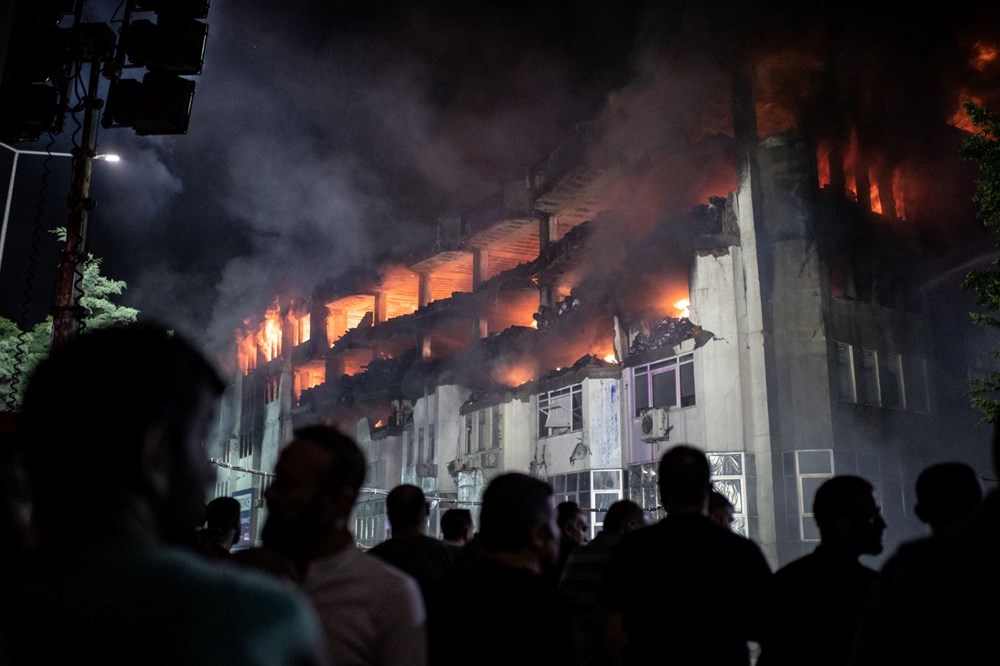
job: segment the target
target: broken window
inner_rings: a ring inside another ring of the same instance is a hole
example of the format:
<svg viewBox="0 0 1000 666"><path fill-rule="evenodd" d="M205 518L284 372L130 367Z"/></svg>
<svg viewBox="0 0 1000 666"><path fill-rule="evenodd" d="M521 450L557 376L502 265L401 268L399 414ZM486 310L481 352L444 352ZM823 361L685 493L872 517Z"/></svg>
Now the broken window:
<svg viewBox="0 0 1000 666"><path fill-rule="evenodd" d="M846 402L857 402L857 397L854 370L854 363L853 359L852 346L845 343L837 342L836 345L837 352L838 384L839 400Z"/></svg>
<svg viewBox="0 0 1000 666"><path fill-rule="evenodd" d="M727 498L733 506L733 521L731 527L733 531L744 536L749 536L747 501L746 493L747 485L747 466L744 459L744 454L739 452L731 453L708 453L710 464L713 487Z"/></svg>
<svg viewBox="0 0 1000 666"><path fill-rule="evenodd" d="M861 364L860 381L861 397L863 404L873 406L881 406L881 401L878 362L877 352L873 350L861 349Z"/></svg>
<svg viewBox="0 0 1000 666"><path fill-rule="evenodd" d="M491 425L492 429L491 436L490 448L496 449L502 447L502 439L501 432L502 420L500 406L499 405L492 407L491 414Z"/></svg>
<svg viewBox="0 0 1000 666"><path fill-rule="evenodd" d="M486 410L481 410L477 412L477 451L485 451L488 447L487 435L488 431L487 414Z"/></svg>
<svg viewBox="0 0 1000 666"><path fill-rule="evenodd" d="M581 430L583 425L582 402L582 384L576 384L565 388L538 394L538 437L546 437Z"/></svg>
<svg viewBox="0 0 1000 666"><path fill-rule="evenodd" d="M880 386L883 405L891 409L902 409L906 407L903 391L901 358L899 354L885 353L880 366Z"/></svg>
<svg viewBox="0 0 1000 666"><path fill-rule="evenodd" d="M643 410L653 407L688 407L696 404L693 354L688 354L680 357L676 357L637 367L633 369L635 405L635 417L641 416Z"/></svg>
<svg viewBox="0 0 1000 666"><path fill-rule="evenodd" d="M385 540L387 533L386 509L384 499L361 501L356 504L355 511L355 533L357 542L365 548L370 548Z"/></svg>
<svg viewBox="0 0 1000 666"><path fill-rule="evenodd" d="M473 417L471 413L465 415L464 423L465 429L465 445L464 449L465 453L472 453L473 449Z"/></svg>

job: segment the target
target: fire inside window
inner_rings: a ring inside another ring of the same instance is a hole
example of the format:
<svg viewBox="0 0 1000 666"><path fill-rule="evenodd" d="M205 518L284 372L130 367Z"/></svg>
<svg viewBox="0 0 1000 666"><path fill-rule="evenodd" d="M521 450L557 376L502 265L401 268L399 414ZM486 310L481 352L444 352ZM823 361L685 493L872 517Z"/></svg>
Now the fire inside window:
<svg viewBox="0 0 1000 666"><path fill-rule="evenodd" d="M645 409L655 407L688 407L696 404L693 353L682 356L670 358L634 368L633 372L634 382L634 416L639 417Z"/></svg>
<svg viewBox="0 0 1000 666"><path fill-rule="evenodd" d="M582 384L576 384L571 386L538 394L538 431L539 437L547 437L582 430L583 421L582 398Z"/></svg>

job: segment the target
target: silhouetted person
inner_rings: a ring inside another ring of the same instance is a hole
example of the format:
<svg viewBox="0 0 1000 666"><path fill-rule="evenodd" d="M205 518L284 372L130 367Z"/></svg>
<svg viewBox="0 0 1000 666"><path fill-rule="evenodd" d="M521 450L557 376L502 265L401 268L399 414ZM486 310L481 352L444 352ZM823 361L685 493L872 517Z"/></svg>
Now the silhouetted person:
<svg viewBox="0 0 1000 666"><path fill-rule="evenodd" d="M812 509L820 534L820 542L813 552L789 563L775 573L767 590L766 631L761 641L761 651L758 666L822 665L843 666L848 662L855 629L869 590L877 575L876 571L858 562L861 555L877 555L883 551L882 537L886 527L872 485L861 477L845 475L830 478L817 489Z"/></svg>
<svg viewBox="0 0 1000 666"><path fill-rule="evenodd" d="M604 519L602 531L590 542L572 551L568 558L559 583L559 591L565 596L586 640L586 664L595 659L599 636L603 629L604 611L600 601L601 589L612 555L622 536L634 530L648 525L648 519L640 506L631 500L623 499L615 502L608 509Z"/></svg>
<svg viewBox="0 0 1000 666"><path fill-rule="evenodd" d="M942 462L930 466L923 470L917 478L916 487L917 504L913 507L917 517L929 527L933 535L941 535L951 529L968 521L980 507L983 495L982 487L974 470L969 465L959 462Z"/></svg>
<svg viewBox="0 0 1000 666"><path fill-rule="evenodd" d="M553 563L558 555L559 536L552 488L546 483L524 474L507 473L493 479L484 491L475 557L465 565L454 569L446 578L431 614L431 661L436 666L467 664L503 665L518 664L545 666L579 663L579 653L568 609L563 599L542 576L543 569Z"/></svg>
<svg viewBox="0 0 1000 666"><path fill-rule="evenodd" d="M240 515L241 507L239 501L233 497L223 496L212 499L206 506L204 512L204 522L197 535L200 552L212 559L226 560L230 558L232 547L240 540Z"/></svg>
<svg viewBox="0 0 1000 666"><path fill-rule="evenodd" d="M728 529L732 529L732 525L734 518L735 507L725 495L714 489L710 492L708 508L708 515L711 521L719 525Z"/></svg>
<svg viewBox="0 0 1000 666"><path fill-rule="evenodd" d="M567 559L572 551L587 542L590 528L588 516L586 512L582 510L576 502L567 500L559 503L557 507L557 523L560 532L559 555L554 565L544 573L553 586L557 586Z"/></svg>
<svg viewBox="0 0 1000 666"><path fill-rule="evenodd" d="M135 325L83 333L56 350L34 370L24 397L18 435L33 502L33 529L38 538L34 565L20 577L14 595L17 610L11 664L322 664L320 627L306 600L288 587L261 576L212 565L187 547L213 477L203 444L223 382L199 351L179 336L156 326Z"/></svg>
<svg viewBox="0 0 1000 666"><path fill-rule="evenodd" d="M443 513L440 520L440 526L443 539L445 543L460 547L465 545L472 539L474 526L471 513L468 509L452 508Z"/></svg>
<svg viewBox="0 0 1000 666"><path fill-rule="evenodd" d="M851 664L857 666L906 664L916 666L993 663L997 656L996 638L1000 623L996 607L1000 601L1000 578L995 574L1000 558L1000 489L993 488L971 519L939 534L902 544L884 565L870 595L858 628ZM995 429L993 443L994 472L1000 477L1000 429Z"/></svg>
<svg viewBox="0 0 1000 666"><path fill-rule="evenodd" d="M658 482L661 501L667 515L662 521L623 536L614 554L605 581L603 598L607 609L604 656L608 663L647 664L749 664L749 640L760 640L759 620L753 613L737 618L720 633L718 623L708 620L718 616L718 605L734 594L734 583L742 597L758 600L771 572L768 564L757 544L709 521L706 513L710 486L710 465L704 452L683 443L668 450L659 461Z"/></svg>
<svg viewBox="0 0 1000 666"><path fill-rule="evenodd" d="M404 484L391 489L386 499L386 510L391 529L391 538L370 549L368 553L381 559L413 577L418 582L426 605L434 591L452 565L455 553L441 541L425 534L429 513L425 494L416 485Z"/></svg>
<svg viewBox="0 0 1000 666"><path fill-rule="evenodd" d="M265 546L290 558L298 569L303 590L316 608L325 631L330 664L397 666L420 666L426 662L425 609L418 586L412 577L357 548L348 523L366 473L366 459L355 441L329 426L315 425L295 430L294 438L280 454L272 481L265 493L269 514L261 535Z"/></svg>

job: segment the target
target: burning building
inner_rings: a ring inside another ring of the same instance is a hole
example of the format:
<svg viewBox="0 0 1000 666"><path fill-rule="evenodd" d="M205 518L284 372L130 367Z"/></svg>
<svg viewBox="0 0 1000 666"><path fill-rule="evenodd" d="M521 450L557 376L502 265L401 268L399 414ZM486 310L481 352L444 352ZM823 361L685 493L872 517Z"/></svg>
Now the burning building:
<svg viewBox="0 0 1000 666"><path fill-rule="evenodd" d="M593 511L592 529L600 530L604 509L624 496L657 513L656 464L664 449L683 441L708 451L716 486L734 502L737 530L755 539L776 564L811 550L818 538L810 507L815 488L833 474L861 474L879 489L891 545L922 532L912 513L912 483L925 464L956 458L988 470L988 436L964 397L965 385L993 343L968 320L969 300L957 286L967 269L983 262L984 231L968 221L974 175L957 160L964 129L948 114L922 126L922 143L900 151L900 137L862 94L865 73L832 58L792 58L790 52L753 53L752 68L721 76L720 53L696 63L705 98L702 113L680 113L663 77L690 84L690 66L680 75L673 50L665 48L640 80L612 95L603 110L542 159L457 220L442 220L434 245L343 272L290 301L284 298L238 334L239 359L218 491L250 495L257 532L261 493L280 448L299 424L328 422L355 436L368 456L369 474L356 517L357 541L369 547L386 537L384 493L401 482L418 484L441 507L475 507L488 480L505 471L523 471L548 480L559 495ZM832 89L853 100L841 116L819 103ZM965 190L935 188L942 173L962 171Z"/></svg>

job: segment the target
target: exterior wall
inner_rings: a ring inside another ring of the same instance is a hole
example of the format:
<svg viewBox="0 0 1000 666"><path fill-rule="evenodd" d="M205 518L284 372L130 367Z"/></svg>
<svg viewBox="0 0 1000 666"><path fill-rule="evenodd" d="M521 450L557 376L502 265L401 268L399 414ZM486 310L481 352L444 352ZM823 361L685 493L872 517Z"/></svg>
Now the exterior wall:
<svg viewBox="0 0 1000 666"><path fill-rule="evenodd" d="M503 420L502 440L503 444L503 455L501 467L503 471L529 473L533 459L535 441L537 437L537 400L513 397L508 401L500 404Z"/></svg>
<svg viewBox="0 0 1000 666"><path fill-rule="evenodd" d="M537 446L541 446L545 453L538 458L544 458L548 476L589 469L621 467L621 450L620 417L621 413L620 382L616 379L600 379L584 378L582 382L582 399L583 425L581 430L547 437L539 438ZM537 398L535 399L536 408L533 420L537 419Z"/></svg>

